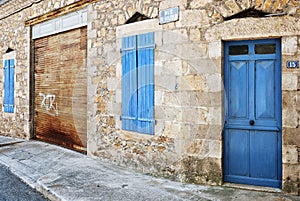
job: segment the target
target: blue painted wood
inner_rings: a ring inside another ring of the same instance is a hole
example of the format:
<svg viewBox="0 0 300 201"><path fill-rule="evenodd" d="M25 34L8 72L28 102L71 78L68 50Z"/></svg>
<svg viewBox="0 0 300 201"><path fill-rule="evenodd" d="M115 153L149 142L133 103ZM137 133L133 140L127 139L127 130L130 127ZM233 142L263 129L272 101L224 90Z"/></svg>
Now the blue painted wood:
<svg viewBox="0 0 300 201"><path fill-rule="evenodd" d="M228 129L228 132L226 132L226 139L230 139L227 145L229 149L228 150L228 167L232 167L228 170L228 174L231 175L248 176L249 174L249 160L240 160L247 158L249 155L249 132L248 130ZM241 145L239 147L235 146L237 144Z"/></svg>
<svg viewBox="0 0 300 201"><path fill-rule="evenodd" d="M249 114L248 109L248 107L246 107L248 98L247 98L249 94L247 89L248 81L248 65L247 61L234 61L230 63L229 70L230 81L229 84L229 109L230 113L229 114L230 120L235 121L236 119L236 122L240 120L247 119L248 119ZM235 83L239 83L238 85Z"/></svg>
<svg viewBox="0 0 300 201"><path fill-rule="evenodd" d="M144 133L150 134L154 134L154 126L155 122L154 117L154 49L155 45L154 40L154 33L141 34L137 36L138 40L138 123L137 128L139 132Z"/></svg>
<svg viewBox="0 0 300 201"><path fill-rule="evenodd" d="M257 178L261 178L272 179L277 180L277 156L278 152L277 147L277 132L265 131L254 131L251 133L250 144L251 149L250 156L250 161L252 162L250 165L250 169L251 177Z"/></svg>
<svg viewBox="0 0 300 201"><path fill-rule="evenodd" d="M154 134L154 127L155 123L154 116L154 49L155 45L154 40L154 32L150 33L126 37L122 39L122 129L149 134Z"/></svg>
<svg viewBox="0 0 300 201"><path fill-rule="evenodd" d="M281 188L282 167L281 144L281 53L280 40L272 39L267 40L228 42L225 43L225 79L224 83L225 87L225 114L224 137L224 181L229 182L257 185L276 187ZM272 43L276 44L276 54L255 54L254 48L256 44L269 44ZM230 45L248 45L249 51L249 55L228 55L228 50ZM250 120L254 120L254 125L250 125Z"/></svg>
<svg viewBox="0 0 300 201"><path fill-rule="evenodd" d="M9 80L10 76L9 69L9 60L5 60L4 63L4 106L3 104L4 108L4 112L9 112L9 102L10 98L9 97L10 93L9 86Z"/></svg>
<svg viewBox="0 0 300 201"><path fill-rule="evenodd" d="M136 126L137 122L137 84L137 70L136 66L137 64L136 53L137 49L136 42L136 36L130 36L122 39L122 129L127 130L135 131Z"/></svg>
<svg viewBox="0 0 300 201"><path fill-rule="evenodd" d="M14 111L14 72L15 64L14 59L10 59L9 62L9 102L8 109L9 111L7 112L13 113Z"/></svg>

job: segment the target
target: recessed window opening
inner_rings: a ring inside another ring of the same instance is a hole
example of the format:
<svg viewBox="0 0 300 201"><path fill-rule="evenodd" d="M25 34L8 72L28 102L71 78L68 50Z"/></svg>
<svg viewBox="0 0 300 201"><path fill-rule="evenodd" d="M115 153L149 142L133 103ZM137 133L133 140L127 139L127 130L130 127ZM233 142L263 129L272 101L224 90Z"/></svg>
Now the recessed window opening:
<svg viewBox="0 0 300 201"><path fill-rule="evenodd" d="M131 18L127 20L125 24L128 24L141 21L145 20L150 19L150 18L138 12L136 12Z"/></svg>
<svg viewBox="0 0 300 201"><path fill-rule="evenodd" d="M268 17L279 16L286 15L286 13L270 13L257 10L253 8L251 8L246 10L231 16L224 18L224 21L233 20L231 19L245 18L249 17L256 18L261 18Z"/></svg>
<svg viewBox="0 0 300 201"><path fill-rule="evenodd" d="M6 51L5 53L13 52L14 50L13 49L9 47Z"/></svg>
<svg viewBox="0 0 300 201"><path fill-rule="evenodd" d="M248 45L236 45L232 46L229 46L229 55L244 55L248 54Z"/></svg>

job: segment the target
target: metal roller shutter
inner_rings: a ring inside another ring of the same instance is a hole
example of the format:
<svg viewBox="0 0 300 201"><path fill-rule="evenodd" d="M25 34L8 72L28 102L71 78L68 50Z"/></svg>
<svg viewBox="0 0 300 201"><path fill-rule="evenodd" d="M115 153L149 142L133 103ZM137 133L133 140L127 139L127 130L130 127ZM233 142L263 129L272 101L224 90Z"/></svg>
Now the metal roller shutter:
<svg viewBox="0 0 300 201"><path fill-rule="evenodd" d="M86 152L87 140L86 134L87 128L87 76L86 69L87 47L87 29L84 27L73 30L41 38L34 40L35 50L34 54L35 66L35 135L37 139L67 147L73 149Z"/></svg>

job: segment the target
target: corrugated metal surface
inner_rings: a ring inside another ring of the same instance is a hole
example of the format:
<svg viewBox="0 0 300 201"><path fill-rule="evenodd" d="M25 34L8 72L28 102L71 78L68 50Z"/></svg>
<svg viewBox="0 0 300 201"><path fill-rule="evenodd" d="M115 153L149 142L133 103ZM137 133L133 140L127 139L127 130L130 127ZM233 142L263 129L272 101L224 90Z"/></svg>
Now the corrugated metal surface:
<svg viewBox="0 0 300 201"><path fill-rule="evenodd" d="M35 40L35 129L36 138L45 141L67 147L76 150L85 151L87 142L86 136L87 124L86 118L87 114L87 77L86 73L87 41L87 31L85 27L62 33L42 38Z"/></svg>

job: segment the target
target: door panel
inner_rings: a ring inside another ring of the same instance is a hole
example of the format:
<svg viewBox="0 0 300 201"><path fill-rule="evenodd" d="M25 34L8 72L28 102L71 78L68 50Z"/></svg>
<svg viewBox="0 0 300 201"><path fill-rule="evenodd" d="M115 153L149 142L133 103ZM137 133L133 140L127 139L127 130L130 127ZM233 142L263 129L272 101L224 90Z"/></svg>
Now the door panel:
<svg viewBox="0 0 300 201"><path fill-rule="evenodd" d="M275 187L281 188L281 119L281 77L280 40L271 39L269 40L229 42L225 43L225 71L224 80L226 100L225 105L224 144L224 181L238 183ZM231 47L243 47L240 54L238 48L234 48L234 52ZM264 49L266 45L273 48Z"/></svg>
<svg viewBox="0 0 300 201"><path fill-rule="evenodd" d="M274 60L262 60L256 62L255 81L256 101L255 99L256 105L256 119L263 119L261 120L267 119L276 121L275 116L275 64Z"/></svg>
<svg viewBox="0 0 300 201"><path fill-rule="evenodd" d="M225 133L227 134L226 138L229 139L228 142L228 148L229 146L228 154L228 158L229 158L228 162L229 167L232 167L228 170L230 171L229 173L230 175L247 176L249 171L249 161L247 160L243 160L246 159L249 155L249 131L245 130L238 130L230 129ZM234 146L236 144L240 144L241 148Z"/></svg>
<svg viewBox="0 0 300 201"><path fill-rule="evenodd" d="M277 169L277 138L278 132L266 131L255 131L251 133L250 144L251 150L250 157L251 165L250 163L251 173L251 177L259 178L276 179L277 179L277 173L276 175Z"/></svg>
<svg viewBox="0 0 300 201"><path fill-rule="evenodd" d="M248 117L248 108L244 106L248 105L247 104L247 100L248 94L247 88L248 80L248 67L247 62L243 61L234 61L230 63L230 77L229 98L229 108L230 113L229 114L229 118L233 120L236 119L244 119Z"/></svg>

